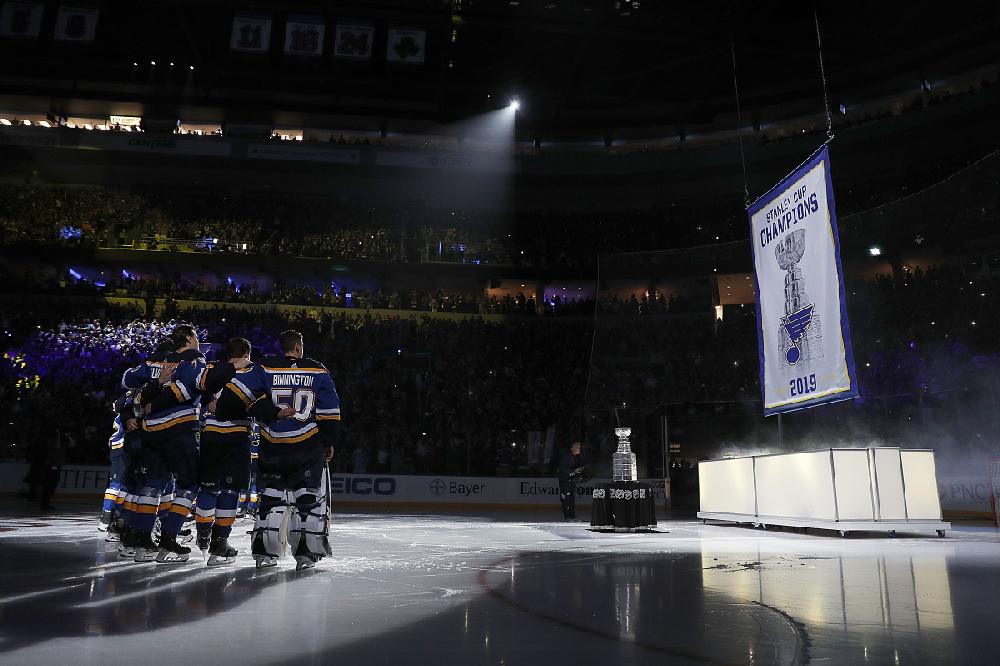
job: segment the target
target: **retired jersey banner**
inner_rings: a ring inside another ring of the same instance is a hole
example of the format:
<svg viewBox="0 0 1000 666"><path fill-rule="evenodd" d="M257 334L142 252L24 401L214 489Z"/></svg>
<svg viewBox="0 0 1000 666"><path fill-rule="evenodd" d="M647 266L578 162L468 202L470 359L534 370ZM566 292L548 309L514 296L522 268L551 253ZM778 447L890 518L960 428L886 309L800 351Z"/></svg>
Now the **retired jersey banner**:
<svg viewBox="0 0 1000 666"><path fill-rule="evenodd" d="M269 50L272 20L269 14L236 14L233 19L231 34L231 50L252 53L265 53Z"/></svg>
<svg viewBox="0 0 1000 666"><path fill-rule="evenodd" d="M73 42L91 42L95 40L96 30L99 14L99 9L90 7L80 8L60 6L56 19L53 36L55 40Z"/></svg>
<svg viewBox="0 0 1000 666"><path fill-rule="evenodd" d="M356 60L369 60L372 56L375 30L372 25L362 22L345 22L336 24L334 54L336 58Z"/></svg>
<svg viewBox="0 0 1000 666"><path fill-rule="evenodd" d="M325 34L325 21L321 16L290 15L286 22L285 45L284 50L286 55L305 56L322 56Z"/></svg>
<svg viewBox="0 0 1000 666"><path fill-rule="evenodd" d="M858 397L858 393L846 307L828 149L824 147L748 208L754 263L761 387L765 416Z"/></svg>
<svg viewBox="0 0 1000 666"><path fill-rule="evenodd" d="M13 2L6 2L0 10L0 35L7 37L34 38L39 37L44 10L44 5L37 3Z"/></svg>

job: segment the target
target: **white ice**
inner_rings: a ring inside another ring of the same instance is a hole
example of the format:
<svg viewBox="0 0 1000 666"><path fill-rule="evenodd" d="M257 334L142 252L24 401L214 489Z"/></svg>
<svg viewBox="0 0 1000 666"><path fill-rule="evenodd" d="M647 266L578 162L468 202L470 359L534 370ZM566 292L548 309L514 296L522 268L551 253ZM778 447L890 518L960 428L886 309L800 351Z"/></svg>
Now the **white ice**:
<svg viewBox="0 0 1000 666"><path fill-rule="evenodd" d="M1000 584L1000 534L991 529L958 529L945 538L872 535L841 538L836 534L754 530L689 521L663 521L655 534L600 534L581 523L548 522L521 516L494 517L336 514L331 536L334 554L312 571L296 572L289 558L275 570L255 571L249 552L248 523L237 523L232 542L242 552L236 565L209 569L197 553L184 565L136 564L121 560L88 514L0 519L0 664L158 664L197 663L396 664L644 663L999 663L993 649Z"/></svg>

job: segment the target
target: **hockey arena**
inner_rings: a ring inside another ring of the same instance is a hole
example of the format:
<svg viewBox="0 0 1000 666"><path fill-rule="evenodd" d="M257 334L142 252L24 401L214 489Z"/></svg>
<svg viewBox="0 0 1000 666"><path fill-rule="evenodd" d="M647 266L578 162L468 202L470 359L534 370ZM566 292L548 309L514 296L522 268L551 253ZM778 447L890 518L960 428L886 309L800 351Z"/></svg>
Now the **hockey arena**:
<svg viewBox="0 0 1000 666"><path fill-rule="evenodd" d="M994 664L1000 558L1000 4L979 1L953 7L717 0L687 5L634 0L404 0L253 2L0 0L0 664L888 664Z"/></svg>

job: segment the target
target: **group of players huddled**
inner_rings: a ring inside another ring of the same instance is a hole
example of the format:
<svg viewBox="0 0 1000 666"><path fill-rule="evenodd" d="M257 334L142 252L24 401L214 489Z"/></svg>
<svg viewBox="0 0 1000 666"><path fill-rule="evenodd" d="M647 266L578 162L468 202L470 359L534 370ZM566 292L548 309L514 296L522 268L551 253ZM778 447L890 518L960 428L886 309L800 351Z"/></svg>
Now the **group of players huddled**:
<svg viewBox="0 0 1000 666"><path fill-rule="evenodd" d="M252 504L251 457L256 454L256 486L261 489L251 549L258 568L275 566L286 545L295 558L297 569L312 567L331 550L328 541L329 484L325 473L339 434L340 401L330 374L322 364L304 356L303 336L295 330L284 331L278 339L282 354L251 363L251 343L240 337L228 341L225 361L208 363L200 350L197 330L179 323L146 361L126 371L122 379L123 394L114 404L115 424L110 443L112 471L101 517L101 528L109 531L109 540L118 540L120 556L142 562L174 563L187 561L192 550L182 543L190 532L183 525L194 515L198 548L207 553L209 567L233 562L238 553L228 542L243 497ZM259 431L259 447L251 440Z"/></svg>

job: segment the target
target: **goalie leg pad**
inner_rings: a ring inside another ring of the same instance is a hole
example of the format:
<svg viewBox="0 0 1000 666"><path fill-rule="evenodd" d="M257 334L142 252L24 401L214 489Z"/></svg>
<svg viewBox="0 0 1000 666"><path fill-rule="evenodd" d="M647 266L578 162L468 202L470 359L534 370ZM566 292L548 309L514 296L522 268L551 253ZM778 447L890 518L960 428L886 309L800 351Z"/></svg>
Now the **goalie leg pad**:
<svg viewBox="0 0 1000 666"><path fill-rule="evenodd" d="M283 546L283 539L281 533L281 528L288 507L285 503L284 492L271 488L266 488L261 499L259 512L254 529L253 554L277 557L281 554Z"/></svg>
<svg viewBox="0 0 1000 666"><path fill-rule="evenodd" d="M317 488L305 488L297 490L294 494L296 512L292 517L289 528L289 546L292 553L298 555L302 547L318 559L326 554L325 540L326 534L326 521L325 502L319 497Z"/></svg>

